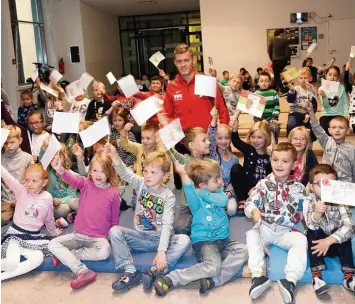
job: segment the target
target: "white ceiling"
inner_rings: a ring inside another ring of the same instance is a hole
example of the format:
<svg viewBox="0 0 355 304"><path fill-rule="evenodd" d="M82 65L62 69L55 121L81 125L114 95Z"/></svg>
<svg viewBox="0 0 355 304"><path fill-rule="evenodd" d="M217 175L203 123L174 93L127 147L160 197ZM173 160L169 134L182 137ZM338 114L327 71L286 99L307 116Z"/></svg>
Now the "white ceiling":
<svg viewBox="0 0 355 304"><path fill-rule="evenodd" d="M105 12L119 16L140 15L147 14L162 13L171 12L186 11L199 10L199 0L156 0L150 1L155 4L143 3L139 3L143 0L82 0L82 1Z"/></svg>

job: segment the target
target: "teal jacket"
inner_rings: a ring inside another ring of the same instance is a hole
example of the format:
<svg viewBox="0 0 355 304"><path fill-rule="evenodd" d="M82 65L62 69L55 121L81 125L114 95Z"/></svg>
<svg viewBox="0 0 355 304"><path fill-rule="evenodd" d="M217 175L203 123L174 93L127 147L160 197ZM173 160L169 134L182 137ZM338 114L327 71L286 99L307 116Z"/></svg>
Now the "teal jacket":
<svg viewBox="0 0 355 304"><path fill-rule="evenodd" d="M193 244L202 241L212 241L229 238L229 220L225 210L228 203L228 196L224 193L223 188L220 188L218 192L212 192L202 189L197 192L193 184L184 184L183 186L186 196L188 204L193 216L191 231L191 239Z"/></svg>

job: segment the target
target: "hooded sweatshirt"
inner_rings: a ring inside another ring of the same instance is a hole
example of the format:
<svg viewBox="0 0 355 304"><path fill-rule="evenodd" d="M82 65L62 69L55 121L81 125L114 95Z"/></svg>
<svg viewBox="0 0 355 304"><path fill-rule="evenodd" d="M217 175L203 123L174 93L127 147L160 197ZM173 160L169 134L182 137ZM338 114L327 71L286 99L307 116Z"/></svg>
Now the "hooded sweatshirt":
<svg viewBox="0 0 355 304"><path fill-rule="evenodd" d="M264 179L260 180L256 186L253 189L245 205L245 213L247 217L251 218L253 209L260 209L262 220L268 224L274 224L286 227L293 228L295 224L301 220L301 216L304 198L306 194L306 188L300 183L293 179L289 179L285 183L281 183L276 180L274 174L272 173Z"/></svg>

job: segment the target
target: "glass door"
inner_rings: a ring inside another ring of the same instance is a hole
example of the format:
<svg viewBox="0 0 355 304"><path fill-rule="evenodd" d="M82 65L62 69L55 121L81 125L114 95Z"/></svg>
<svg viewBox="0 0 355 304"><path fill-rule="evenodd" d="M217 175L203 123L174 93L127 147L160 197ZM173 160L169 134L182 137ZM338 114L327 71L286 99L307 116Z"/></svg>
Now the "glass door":
<svg viewBox="0 0 355 304"><path fill-rule="evenodd" d="M138 31L137 43L138 45L138 54L137 58L138 64L138 74L141 75L145 73L149 76L158 75L158 69L148 60L155 52L159 51L167 58L161 62L158 67L168 73L176 73L174 62L174 50L177 45L181 43L187 43L186 29L183 25L182 27L152 29L142 29Z"/></svg>

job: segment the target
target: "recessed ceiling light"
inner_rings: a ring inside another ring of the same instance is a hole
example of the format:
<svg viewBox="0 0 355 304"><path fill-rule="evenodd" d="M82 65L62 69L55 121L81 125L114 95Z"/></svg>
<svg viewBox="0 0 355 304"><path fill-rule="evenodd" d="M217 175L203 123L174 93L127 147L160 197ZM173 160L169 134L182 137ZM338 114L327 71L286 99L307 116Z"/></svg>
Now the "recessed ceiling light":
<svg viewBox="0 0 355 304"><path fill-rule="evenodd" d="M157 4L157 1L151 0L141 0L143 1L138 1L137 4L149 5L153 5Z"/></svg>

